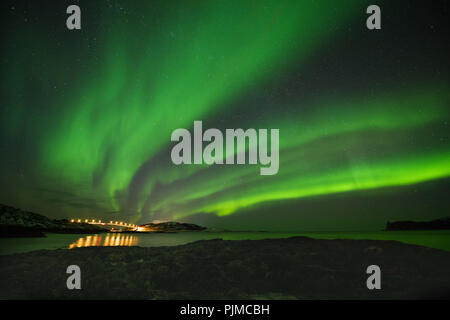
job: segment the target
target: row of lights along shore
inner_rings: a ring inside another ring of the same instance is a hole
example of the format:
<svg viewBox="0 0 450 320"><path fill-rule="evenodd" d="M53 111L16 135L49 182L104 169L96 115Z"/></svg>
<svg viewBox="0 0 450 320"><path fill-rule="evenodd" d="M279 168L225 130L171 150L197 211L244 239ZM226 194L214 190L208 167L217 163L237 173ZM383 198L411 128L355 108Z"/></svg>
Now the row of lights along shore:
<svg viewBox="0 0 450 320"><path fill-rule="evenodd" d="M114 221L110 221L109 224L111 225L115 225L127 227L137 227L137 226L133 224L129 224L122 222ZM100 221L102 220L98 220L92 219L90 222L89 219L85 219L84 222L85 223L103 224L107 224L107 223ZM69 221L72 223L82 223L82 219L76 219L78 220L72 219Z"/></svg>

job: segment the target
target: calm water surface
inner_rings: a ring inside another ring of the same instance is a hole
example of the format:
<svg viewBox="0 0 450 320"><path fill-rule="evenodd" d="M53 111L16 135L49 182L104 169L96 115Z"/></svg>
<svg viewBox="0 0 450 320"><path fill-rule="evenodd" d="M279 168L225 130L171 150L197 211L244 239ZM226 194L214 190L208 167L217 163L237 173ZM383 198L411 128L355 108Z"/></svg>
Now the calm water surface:
<svg viewBox="0 0 450 320"><path fill-rule="evenodd" d="M232 240L252 240L272 238L285 238L295 236L307 236L320 239L360 239L383 240L394 240L410 244L421 245L444 250L450 251L450 230L441 230L437 231L416 231L364 232L337 232L297 233L253 232L184 232L180 233L128 234L113 233L93 235L77 235L57 234L47 233L47 238L4 238L0 239L0 255L46 249L70 249L78 247L101 246L139 246L143 247L180 245L199 240L217 239Z"/></svg>

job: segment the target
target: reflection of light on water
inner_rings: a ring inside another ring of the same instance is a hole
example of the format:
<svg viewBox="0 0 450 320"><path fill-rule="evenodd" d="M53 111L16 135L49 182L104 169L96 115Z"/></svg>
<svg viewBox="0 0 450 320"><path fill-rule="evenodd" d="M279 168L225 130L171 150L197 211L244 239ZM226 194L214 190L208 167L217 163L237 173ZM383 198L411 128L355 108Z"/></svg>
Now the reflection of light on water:
<svg viewBox="0 0 450 320"><path fill-rule="evenodd" d="M77 242L77 247L83 247L84 243L84 239L82 238L80 238Z"/></svg>
<svg viewBox="0 0 450 320"><path fill-rule="evenodd" d="M134 236L130 235L122 234L118 233L114 234L110 234L108 233L102 243L102 236L97 234L93 236L90 235L85 237L80 238L75 242L69 245L69 249L76 247L81 248L79 247L102 246L136 246L138 243L138 238Z"/></svg>

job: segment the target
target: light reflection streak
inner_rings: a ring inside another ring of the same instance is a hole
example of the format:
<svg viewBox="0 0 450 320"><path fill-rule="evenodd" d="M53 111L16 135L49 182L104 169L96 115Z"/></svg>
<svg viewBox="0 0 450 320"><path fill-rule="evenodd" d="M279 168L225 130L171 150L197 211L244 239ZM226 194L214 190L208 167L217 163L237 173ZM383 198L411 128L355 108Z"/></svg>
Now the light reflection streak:
<svg viewBox="0 0 450 320"><path fill-rule="evenodd" d="M123 235L119 233L115 234L111 234L107 233L102 243L102 236L97 234L93 236L91 235L84 237L80 238L75 242L70 244L68 248L71 249L76 248L95 246L136 246L138 243L138 237L130 235Z"/></svg>

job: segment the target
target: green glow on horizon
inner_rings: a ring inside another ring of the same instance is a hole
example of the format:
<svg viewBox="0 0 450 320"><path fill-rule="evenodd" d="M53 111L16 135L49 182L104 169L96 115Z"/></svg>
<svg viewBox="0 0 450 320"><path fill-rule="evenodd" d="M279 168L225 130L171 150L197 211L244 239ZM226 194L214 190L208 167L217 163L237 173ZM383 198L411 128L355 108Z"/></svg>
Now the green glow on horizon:
<svg viewBox="0 0 450 320"><path fill-rule="evenodd" d="M357 154L351 156L348 163L343 164L338 161L329 160L323 164L321 158L342 154L347 147L353 150L366 147L371 148L371 144L382 144L387 134L377 134L393 131L393 135L398 134L398 137L388 135L395 146L404 146L402 131L411 133L446 116L446 102L449 96L447 89L438 87L418 95L419 90L415 90L415 95L407 94L398 95L389 100L382 97L368 105L364 105L364 99L356 106L345 107L346 103L336 109L339 113L329 112L317 115L299 114L298 119L291 117L287 124L279 123L281 134L287 135L281 140L280 173L273 177L260 177L252 167L235 171L228 170L222 175L216 175L213 179L194 186L187 191L169 196L160 206L166 206L173 202L191 201L222 191L221 182L226 181L230 187L239 187L241 181L237 178L240 173L250 185L248 189L240 188L238 192L200 208L194 207L194 211L176 215L180 218L198 211L216 213L220 215L228 215L243 207L266 201L296 198L393 186L407 185L450 176L450 150L440 150L424 153L411 147L406 150L397 150L381 158L368 156L359 161ZM319 145L319 151L302 151L302 147L309 143ZM358 137L366 132L376 131L376 136L370 139ZM337 137L338 145L320 140L328 137ZM297 148L295 152L288 152L293 146ZM309 165L318 162L316 166ZM345 136L340 140L339 135ZM297 122L299 126L292 126ZM272 123L277 123L275 118Z"/></svg>

